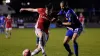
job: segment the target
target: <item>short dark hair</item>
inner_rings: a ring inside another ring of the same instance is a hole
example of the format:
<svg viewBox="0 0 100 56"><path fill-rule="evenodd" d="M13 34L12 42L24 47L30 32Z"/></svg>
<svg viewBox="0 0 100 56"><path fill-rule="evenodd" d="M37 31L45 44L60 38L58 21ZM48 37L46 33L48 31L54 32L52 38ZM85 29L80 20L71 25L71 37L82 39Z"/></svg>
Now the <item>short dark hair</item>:
<svg viewBox="0 0 100 56"><path fill-rule="evenodd" d="M52 3L48 3L50 4L45 5L46 8L50 9L54 8L53 7Z"/></svg>
<svg viewBox="0 0 100 56"><path fill-rule="evenodd" d="M59 3L63 3L64 5L64 7L68 6L68 2L66 1L62 1Z"/></svg>

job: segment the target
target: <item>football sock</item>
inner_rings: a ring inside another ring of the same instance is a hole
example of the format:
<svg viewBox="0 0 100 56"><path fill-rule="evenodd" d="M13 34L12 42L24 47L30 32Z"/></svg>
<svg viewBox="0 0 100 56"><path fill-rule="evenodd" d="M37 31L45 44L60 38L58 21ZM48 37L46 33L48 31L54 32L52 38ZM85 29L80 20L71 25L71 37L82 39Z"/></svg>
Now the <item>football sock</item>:
<svg viewBox="0 0 100 56"><path fill-rule="evenodd" d="M74 51L76 56L78 56L78 46L77 42L74 42Z"/></svg>
<svg viewBox="0 0 100 56"><path fill-rule="evenodd" d="M4 33L6 34L6 38L8 38L8 32Z"/></svg>
<svg viewBox="0 0 100 56"><path fill-rule="evenodd" d="M64 46L66 50L70 53L72 53L70 48L69 44L66 44L65 42Z"/></svg>
<svg viewBox="0 0 100 56"><path fill-rule="evenodd" d="M39 38L39 45L42 51L42 54L45 54L45 52L43 44L42 38Z"/></svg>
<svg viewBox="0 0 100 56"><path fill-rule="evenodd" d="M11 31L10 33L10 38L11 36Z"/></svg>
<svg viewBox="0 0 100 56"><path fill-rule="evenodd" d="M30 54L33 56L37 54L40 50L36 49Z"/></svg>

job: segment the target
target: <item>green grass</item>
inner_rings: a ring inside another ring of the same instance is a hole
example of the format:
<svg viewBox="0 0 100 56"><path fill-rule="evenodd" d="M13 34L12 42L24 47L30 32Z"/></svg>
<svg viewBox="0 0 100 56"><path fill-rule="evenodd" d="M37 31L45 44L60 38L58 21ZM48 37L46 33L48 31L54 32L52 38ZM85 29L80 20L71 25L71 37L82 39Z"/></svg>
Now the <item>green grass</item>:
<svg viewBox="0 0 100 56"><path fill-rule="evenodd" d="M6 39L5 36L6 35L0 34L0 56L22 56L22 51L27 48L31 50L32 52L36 47L36 43L35 45L36 41L36 37L34 33L34 30L32 29L13 29L12 33L12 37L10 39ZM98 28L86 28L85 30L78 39L79 47L79 56L100 56L100 29ZM47 41L46 50L48 56L67 56L68 53L67 52L64 48L63 45L63 40L65 35L66 29L62 28L59 28L55 29L51 29L50 32L50 37L48 43ZM73 51L73 46L71 41L70 42L71 48ZM40 52L38 55L35 56L42 56ZM74 54L73 56L75 56Z"/></svg>

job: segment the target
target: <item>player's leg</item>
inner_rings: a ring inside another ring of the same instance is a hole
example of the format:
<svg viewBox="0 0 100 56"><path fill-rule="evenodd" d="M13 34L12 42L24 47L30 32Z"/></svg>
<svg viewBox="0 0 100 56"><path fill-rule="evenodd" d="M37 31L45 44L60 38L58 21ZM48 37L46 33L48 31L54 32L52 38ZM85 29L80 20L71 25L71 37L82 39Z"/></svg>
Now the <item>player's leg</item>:
<svg viewBox="0 0 100 56"><path fill-rule="evenodd" d="M36 37L36 49L38 47L39 43L39 37Z"/></svg>
<svg viewBox="0 0 100 56"><path fill-rule="evenodd" d="M39 37L37 37L36 40L36 49L30 54L33 56L37 54L41 51L41 49L39 45Z"/></svg>
<svg viewBox="0 0 100 56"><path fill-rule="evenodd" d="M72 30L68 30L66 33L66 35L64 39L64 43L63 43L65 48L68 52L69 53L68 56L71 56L72 54L72 52L68 43L70 42L68 41L70 41L73 34L73 31Z"/></svg>
<svg viewBox="0 0 100 56"><path fill-rule="evenodd" d="M33 56L39 53L41 49L39 45L38 46L31 54L31 56Z"/></svg>
<svg viewBox="0 0 100 56"><path fill-rule="evenodd" d="M39 38L39 44L37 45L37 48L31 54L33 56L39 53L42 50L42 54L45 56L46 55L44 50L44 46L43 46L43 40L40 41L40 38ZM41 44L43 47L41 48ZM40 42L42 42L40 43Z"/></svg>
<svg viewBox="0 0 100 56"><path fill-rule="evenodd" d="M3 27L4 26L0 25L0 33L3 33Z"/></svg>
<svg viewBox="0 0 100 56"><path fill-rule="evenodd" d="M38 33L37 32L39 31L35 30L36 40L36 49L38 47L39 41Z"/></svg>
<svg viewBox="0 0 100 56"><path fill-rule="evenodd" d="M35 29L36 39L36 48L38 48L39 43L39 39L37 31ZM35 54L38 54L41 50L40 48L39 51Z"/></svg>
<svg viewBox="0 0 100 56"><path fill-rule="evenodd" d="M4 25L2 25L1 32L4 33Z"/></svg>
<svg viewBox="0 0 100 56"><path fill-rule="evenodd" d="M43 33L40 29L36 29L35 34L36 32L36 34L39 38L39 42L38 47L30 54L34 56L36 54L41 50L42 50L42 53L45 54L45 52L42 40L43 40Z"/></svg>
<svg viewBox="0 0 100 56"><path fill-rule="evenodd" d="M72 39L73 42L75 55L78 56L78 43L76 42L77 38L77 33L74 33Z"/></svg>
<svg viewBox="0 0 100 56"><path fill-rule="evenodd" d="M49 37L49 34L46 34L44 31L43 33L42 42L42 46L45 47ZM45 52L43 52L42 51L43 56L47 56ZM45 51L45 49L43 50Z"/></svg>
<svg viewBox="0 0 100 56"><path fill-rule="evenodd" d="M39 30L35 29L36 41L36 49L30 54L33 56L39 53L41 49L39 46L39 42L38 31Z"/></svg>
<svg viewBox="0 0 100 56"><path fill-rule="evenodd" d="M39 37L36 37L36 48L38 48L39 42ZM37 55L41 50L40 48L39 51L38 50Z"/></svg>
<svg viewBox="0 0 100 56"><path fill-rule="evenodd" d="M2 29L2 33L6 32L4 30L4 26Z"/></svg>
<svg viewBox="0 0 100 56"><path fill-rule="evenodd" d="M42 37L43 35L42 39L42 43L41 43L44 48L46 44L46 42L47 42L49 37L48 34L47 34L44 32L42 32ZM39 37L37 38L38 48L42 47L40 46L38 40L39 42ZM46 56L46 53L45 52L41 52L43 53L43 56ZM40 49L37 54L42 50L43 49Z"/></svg>
<svg viewBox="0 0 100 56"><path fill-rule="evenodd" d="M11 37L12 32L12 28L9 28L9 37Z"/></svg>
<svg viewBox="0 0 100 56"><path fill-rule="evenodd" d="M63 46L64 44L65 49L70 53L71 53L71 51L70 47L68 43L69 43L70 39L68 36L65 36Z"/></svg>
<svg viewBox="0 0 100 56"><path fill-rule="evenodd" d="M39 40L39 45L42 51L43 56L47 56L46 55L44 47L44 43L43 40L44 36L42 35L45 34L41 31L38 32Z"/></svg>
<svg viewBox="0 0 100 56"><path fill-rule="evenodd" d="M78 36L79 36L82 31L82 29L80 28L76 28L78 29L75 29L72 39L73 42L75 55L78 56L78 45L77 41L76 41Z"/></svg>
<svg viewBox="0 0 100 56"><path fill-rule="evenodd" d="M6 28L5 30L6 38L8 38L8 34L9 28Z"/></svg>

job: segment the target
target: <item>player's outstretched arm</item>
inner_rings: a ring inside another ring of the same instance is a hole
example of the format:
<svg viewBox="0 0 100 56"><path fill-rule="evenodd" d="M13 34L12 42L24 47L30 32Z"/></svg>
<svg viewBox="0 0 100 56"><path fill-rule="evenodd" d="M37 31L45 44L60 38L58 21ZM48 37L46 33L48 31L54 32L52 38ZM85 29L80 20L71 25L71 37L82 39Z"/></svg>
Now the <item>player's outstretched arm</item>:
<svg viewBox="0 0 100 56"><path fill-rule="evenodd" d="M71 22L64 22L61 24L66 25L71 25Z"/></svg>
<svg viewBox="0 0 100 56"><path fill-rule="evenodd" d="M30 8L22 8L21 7L20 12L25 11L36 12L38 12L38 9Z"/></svg>

